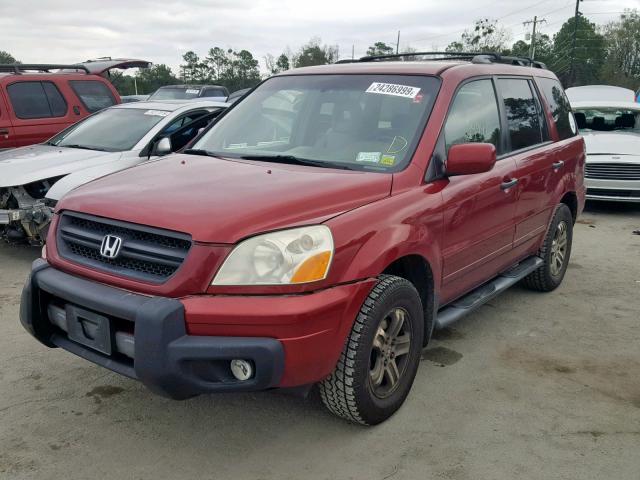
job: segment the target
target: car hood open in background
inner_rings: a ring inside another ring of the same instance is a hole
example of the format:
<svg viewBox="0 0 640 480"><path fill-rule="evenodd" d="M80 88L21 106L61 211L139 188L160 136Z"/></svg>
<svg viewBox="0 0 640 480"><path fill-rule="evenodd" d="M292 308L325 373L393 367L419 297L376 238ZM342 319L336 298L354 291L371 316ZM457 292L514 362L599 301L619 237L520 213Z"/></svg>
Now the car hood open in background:
<svg viewBox="0 0 640 480"><path fill-rule="evenodd" d="M640 134L632 132L616 131L618 132L580 131L585 141L587 155L631 155L636 156L640 155Z"/></svg>
<svg viewBox="0 0 640 480"><path fill-rule="evenodd" d="M57 177L113 159L120 157L121 152L106 152L82 149L58 147L38 144L30 146L8 150L0 152L0 187L7 187L23 185L45 179Z"/></svg>
<svg viewBox="0 0 640 480"><path fill-rule="evenodd" d="M341 213L389 196L391 189L392 175L279 164L262 162L236 161L190 155L173 155L165 159L148 163L96 180L69 193L58 205L58 210L70 210L188 233L197 241L216 243L234 243L243 238L258 233L297 225L319 223Z"/></svg>

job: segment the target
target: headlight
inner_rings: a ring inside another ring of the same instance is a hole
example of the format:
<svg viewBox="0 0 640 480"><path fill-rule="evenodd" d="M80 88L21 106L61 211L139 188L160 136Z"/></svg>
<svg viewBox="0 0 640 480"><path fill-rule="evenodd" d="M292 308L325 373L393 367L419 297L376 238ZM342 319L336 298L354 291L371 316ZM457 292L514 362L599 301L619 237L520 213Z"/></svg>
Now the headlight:
<svg viewBox="0 0 640 480"><path fill-rule="evenodd" d="M317 225L264 234L245 240L236 247L225 261L213 281L211 285L279 285L308 283L326 278L333 255L334 246L330 229L322 225Z"/></svg>

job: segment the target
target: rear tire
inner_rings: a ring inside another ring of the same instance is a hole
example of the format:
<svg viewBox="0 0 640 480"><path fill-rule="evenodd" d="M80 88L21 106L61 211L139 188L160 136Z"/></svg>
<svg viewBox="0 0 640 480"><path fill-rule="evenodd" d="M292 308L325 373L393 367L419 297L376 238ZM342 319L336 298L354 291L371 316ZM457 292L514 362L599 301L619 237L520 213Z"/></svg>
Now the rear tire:
<svg viewBox="0 0 640 480"><path fill-rule="evenodd" d="M418 368L424 333L424 314L419 294L413 285L405 279L383 274L363 304L347 339L336 368L330 376L319 384L321 397L326 407L333 413L352 422L367 425L375 425L387 419L401 407L411 388Z"/></svg>
<svg viewBox="0 0 640 480"><path fill-rule="evenodd" d="M560 203L553 216L548 231L538 254L543 261L543 265L523 279L523 283L527 288L538 291L547 292L554 290L560 285L563 279L568 265L571 252L572 242L573 218L569 206Z"/></svg>

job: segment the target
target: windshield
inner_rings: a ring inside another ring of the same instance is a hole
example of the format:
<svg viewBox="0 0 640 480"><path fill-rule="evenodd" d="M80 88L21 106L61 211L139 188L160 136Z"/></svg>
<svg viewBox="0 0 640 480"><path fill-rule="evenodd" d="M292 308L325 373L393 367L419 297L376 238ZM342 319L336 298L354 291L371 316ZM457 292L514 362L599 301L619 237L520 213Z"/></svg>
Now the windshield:
<svg viewBox="0 0 640 480"><path fill-rule="evenodd" d="M149 110L137 108L110 108L89 117L51 139L48 143L56 146L108 151L124 151L132 149L151 129L171 112L160 110Z"/></svg>
<svg viewBox="0 0 640 480"><path fill-rule="evenodd" d="M301 159L318 166L339 166L358 170L395 171L401 169L410 161L432 107L440 82L436 77L396 75L293 75L272 78L261 85L226 115L194 145L193 149L219 156L279 161Z"/></svg>
<svg viewBox="0 0 640 480"><path fill-rule="evenodd" d="M180 100L197 98L199 96L201 89L197 87L172 87L168 88L161 88L159 89L149 97L149 100L167 100L178 99Z"/></svg>
<svg viewBox="0 0 640 480"><path fill-rule="evenodd" d="M613 108L590 108L586 109L576 109L574 114L579 130L604 131L626 131L636 133L640 133L640 110Z"/></svg>

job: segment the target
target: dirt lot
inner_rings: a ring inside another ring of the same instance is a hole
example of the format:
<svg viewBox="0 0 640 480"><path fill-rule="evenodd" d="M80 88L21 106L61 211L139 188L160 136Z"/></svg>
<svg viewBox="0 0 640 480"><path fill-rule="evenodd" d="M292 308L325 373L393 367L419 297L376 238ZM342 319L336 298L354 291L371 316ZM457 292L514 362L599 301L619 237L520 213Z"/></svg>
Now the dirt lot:
<svg viewBox="0 0 640 480"><path fill-rule="evenodd" d="M374 429L349 425L323 411L317 393L304 400L273 393L209 396L178 403L154 396L135 382L115 375L61 350L50 350L35 342L18 323L19 294L32 259L38 254L32 250L0 245L0 443L0 479L105 479L405 479L412 478L477 479L640 479L640 237L631 233L640 227L640 207L592 206L576 224L573 258L563 286L552 294L537 294L515 287L454 327L439 333L426 352L408 403L391 420Z"/></svg>

